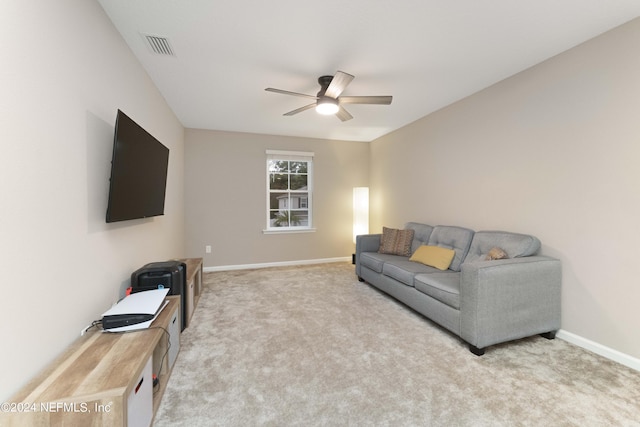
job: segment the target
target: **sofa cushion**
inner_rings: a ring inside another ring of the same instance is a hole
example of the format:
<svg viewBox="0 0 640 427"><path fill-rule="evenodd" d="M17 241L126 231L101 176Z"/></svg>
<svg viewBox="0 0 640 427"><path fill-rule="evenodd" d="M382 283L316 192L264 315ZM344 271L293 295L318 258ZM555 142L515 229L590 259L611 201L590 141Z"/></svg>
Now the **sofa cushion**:
<svg viewBox="0 0 640 427"><path fill-rule="evenodd" d="M433 273L440 271L432 267L427 266L423 264L412 262L405 258L399 258L398 258L385 262L382 273L387 276L396 280L408 286L414 286L414 277L416 274Z"/></svg>
<svg viewBox="0 0 640 427"><path fill-rule="evenodd" d="M412 229L404 230L383 227L383 231L380 243L379 252L383 254L389 254L405 256L409 256L411 253L411 244L413 240L414 232Z"/></svg>
<svg viewBox="0 0 640 427"><path fill-rule="evenodd" d="M449 269L455 271L460 271L461 265L467 254L475 231L466 228L451 226L435 226L430 236L428 244L433 246L437 246L449 249L453 249L455 251L455 255Z"/></svg>
<svg viewBox="0 0 640 427"><path fill-rule="evenodd" d="M384 263L396 259L406 259L405 257L401 257L396 255L386 254L382 254L375 252L361 252L359 259L360 265L368 268L378 273L382 273Z"/></svg>
<svg viewBox="0 0 640 427"><path fill-rule="evenodd" d="M422 245L416 250L410 258L410 261L418 262L442 270L447 270L449 267L455 255L455 250L444 248L436 246Z"/></svg>
<svg viewBox="0 0 640 427"><path fill-rule="evenodd" d="M414 285L415 289L453 308L460 309L460 296L459 292L460 286L460 272L446 272L427 274L419 274L414 277Z"/></svg>
<svg viewBox="0 0 640 427"><path fill-rule="evenodd" d="M413 240L411 244L411 252L412 254L416 251L418 247L428 244L429 239L434 227L429 225L413 222L409 222L405 225L405 229L414 229L414 235Z"/></svg>
<svg viewBox="0 0 640 427"><path fill-rule="evenodd" d="M540 242L535 236L502 231L477 231L474 236L465 262L472 262L485 261L488 253L493 247L498 247L504 250L509 258L514 258L530 256L536 254L540 247Z"/></svg>

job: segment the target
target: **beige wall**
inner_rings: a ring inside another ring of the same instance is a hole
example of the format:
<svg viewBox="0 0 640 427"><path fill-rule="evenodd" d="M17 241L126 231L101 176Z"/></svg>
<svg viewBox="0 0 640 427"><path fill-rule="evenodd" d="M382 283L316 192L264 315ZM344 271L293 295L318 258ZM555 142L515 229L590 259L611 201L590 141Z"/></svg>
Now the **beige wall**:
<svg viewBox="0 0 640 427"><path fill-rule="evenodd" d="M203 257L205 267L245 265L348 257L354 250L352 239L352 188L358 186L367 186L369 143L299 138L188 129L185 134L185 175L186 229L187 253L191 256ZM317 232L307 233L263 235L266 224L266 149L314 152L314 176L313 221ZM212 254L205 254L205 245L212 245Z"/></svg>
<svg viewBox="0 0 640 427"><path fill-rule="evenodd" d="M478 229L502 229L534 234L542 240L544 253L561 258L563 262L562 329L634 357L640 357L640 289L636 262L640 240L640 71L640 19L592 40L373 142L371 148L372 230L380 230L382 226L401 226L410 219L435 224L452 224Z"/></svg>
<svg viewBox="0 0 640 427"><path fill-rule="evenodd" d="M97 2L84 0L20 1L0 1L0 138L2 142L0 161L1 212L0 217L0 257L2 268L0 308L0 335L3 341L0 356L0 400L4 401L78 337L80 330L107 310L128 284L131 272L146 263L184 255L184 202L183 198L184 130ZM171 149L165 217L106 224L105 218L115 118L119 107Z"/></svg>

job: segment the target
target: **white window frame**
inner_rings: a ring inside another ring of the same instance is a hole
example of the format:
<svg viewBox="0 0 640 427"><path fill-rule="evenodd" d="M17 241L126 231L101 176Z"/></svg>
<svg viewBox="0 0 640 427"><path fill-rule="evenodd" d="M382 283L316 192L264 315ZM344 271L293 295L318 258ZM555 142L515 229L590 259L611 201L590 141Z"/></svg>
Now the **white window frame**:
<svg viewBox="0 0 640 427"><path fill-rule="evenodd" d="M266 228L262 231L266 234L292 233L309 232L314 232L313 221L313 164L314 152L287 151L277 150L266 150L266 161L265 165L266 175ZM284 227L280 226L276 227L271 225L270 214L271 210L270 201L271 192L282 192L282 190L271 190L270 185L270 180L269 161L273 160L284 161L294 161L307 162L307 197L308 225L300 226L288 226Z"/></svg>

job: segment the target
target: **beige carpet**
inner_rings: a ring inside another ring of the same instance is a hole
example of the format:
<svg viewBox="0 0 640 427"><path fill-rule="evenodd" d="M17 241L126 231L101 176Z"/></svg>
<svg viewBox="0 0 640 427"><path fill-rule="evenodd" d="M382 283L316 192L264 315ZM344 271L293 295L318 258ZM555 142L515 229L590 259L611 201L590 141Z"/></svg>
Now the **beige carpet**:
<svg viewBox="0 0 640 427"><path fill-rule="evenodd" d="M353 265L342 263L295 267L205 273L205 288L190 327L181 335L181 349L155 421L154 426L549 426L640 426L640 373L620 365L556 338L552 342L538 336L489 348L483 357L473 356L461 340L367 284L356 281Z"/></svg>

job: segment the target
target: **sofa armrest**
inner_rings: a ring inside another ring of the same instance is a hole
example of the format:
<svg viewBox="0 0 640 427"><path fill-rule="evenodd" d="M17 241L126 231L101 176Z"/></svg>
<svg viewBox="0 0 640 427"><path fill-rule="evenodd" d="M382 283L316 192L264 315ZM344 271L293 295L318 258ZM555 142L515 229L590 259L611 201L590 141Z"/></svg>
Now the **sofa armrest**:
<svg viewBox="0 0 640 427"><path fill-rule="evenodd" d="M355 259L356 265L355 269L357 277L360 277L360 254L363 252L377 252L380 246L380 242L382 234L369 234L367 235L358 235L356 238L356 255Z"/></svg>
<svg viewBox="0 0 640 427"><path fill-rule="evenodd" d="M481 349L490 345L534 335L558 330L560 326L561 294L561 264L560 260L544 256L531 256L522 258L466 263L462 264L460 288L461 338L476 347Z"/></svg>

